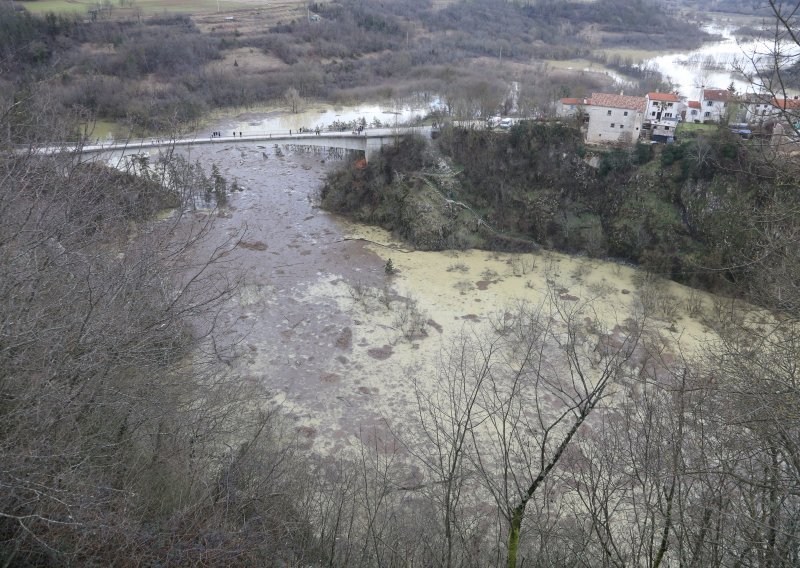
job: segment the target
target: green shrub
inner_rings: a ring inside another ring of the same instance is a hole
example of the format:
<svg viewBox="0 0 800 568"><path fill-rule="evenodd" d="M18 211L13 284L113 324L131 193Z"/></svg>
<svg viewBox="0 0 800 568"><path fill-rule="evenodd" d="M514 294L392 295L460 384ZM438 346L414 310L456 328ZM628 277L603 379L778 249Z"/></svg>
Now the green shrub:
<svg viewBox="0 0 800 568"><path fill-rule="evenodd" d="M661 156L661 165L664 167L668 167L674 164L675 162L683 159L685 154L685 147L680 144L672 144L664 147Z"/></svg>

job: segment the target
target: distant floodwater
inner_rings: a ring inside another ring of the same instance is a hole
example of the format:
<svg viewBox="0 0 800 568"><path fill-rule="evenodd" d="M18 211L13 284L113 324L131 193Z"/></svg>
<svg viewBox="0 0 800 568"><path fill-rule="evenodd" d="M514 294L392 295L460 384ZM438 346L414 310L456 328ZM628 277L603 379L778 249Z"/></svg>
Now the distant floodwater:
<svg viewBox="0 0 800 568"><path fill-rule="evenodd" d="M775 45L766 38L762 40L738 41L732 28L710 25L704 28L708 33L724 37L721 41L708 43L697 49L686 52L672 53L646 60L643 65L656 69L675 86L679 93L693 100L699 100L701 88L727 88L732 81L738 93L754 92L758 90L737 70L743 69L750 74L754 71L753 62L766 65ZM788 57L800 53L800 48L793 44L784 44L780 47Z"/></svg>
<svg viewBox="0 0 800 568"><path fill-rule="evenodd" d="M356 120L364 119L369 127L377 122L390 127L418 118L423 118L436 107L436 101L428 105L400 104L368 104L335 106L311 104L301 112L295 113L281 112L259 113L255 112L247 118L231 119L229 128L245 135L280 132L297 131L301 128L324 130L336 123L349 123Z"/></svg>

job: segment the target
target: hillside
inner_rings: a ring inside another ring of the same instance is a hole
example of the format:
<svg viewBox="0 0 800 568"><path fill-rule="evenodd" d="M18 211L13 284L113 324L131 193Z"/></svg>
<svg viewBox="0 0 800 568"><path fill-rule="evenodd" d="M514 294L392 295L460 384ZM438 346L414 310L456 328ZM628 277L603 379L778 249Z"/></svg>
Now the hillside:
<svg viewBox="0 0 800 568"><path fill-rule="evenodd" d="M26 125L7 134L18 142L23 131L32 136L28 116L52 111L76 124L100 120L113 121L137 132L168 132L194 125L213 109L282 103L289 88L308 99L339 100L383 99L421 93L443 96L464 116L496 111L508 95L511 80L519 84L519 107L529 114L545 108L556 93L579 94L610 87L611 79L603 74L549 68L545 61L588 57L603 66L610 64L601 51L606 48L698 46L707 35L676 17L662 13L654 2L603 0L594 3L545 1L523 4L482 0L443 4L420 0L364 3L352 0L311 4L306 12L284 3L264 8L238 9L220 14L208 13L208 3L201 3L193 15L180 3L175 10L153 11L149 4L101 11L90 19L87 13L67 10L59 3L46 3L65 12L34 15L20 6L36 4L38 14L44 4L0 2L0 110L15 105L14 124ZM643 90L658 87L658 77L641 77Z"/></svg>
<svg viewBox="0 0 800 568"><path fill-rule="evenodd" d="M644 145L598 153L583 147L579 131L565 124L524 122L512 128L510 134L458 129L444 130L433 151L426 149L423 142L409 143L389 151L365 169L348 168L331 175L321 194L323 206L387 228L420 249L473 248L512 250L539 245L558 250L614 258L641 265L652 273L703 288L756 295L761 303L780 302L757 291L765 287L765 267L774 261L788 271L785 261L769 255L754 264L748 261L769 248L770 237L762 233L761 225L778 217L788 235L793 232L796 220L779 213L797 208L797 193L779 189L791 185L795 179L764 161L757 147L743 145L724 130L674 146L655 149Z"/></svg>

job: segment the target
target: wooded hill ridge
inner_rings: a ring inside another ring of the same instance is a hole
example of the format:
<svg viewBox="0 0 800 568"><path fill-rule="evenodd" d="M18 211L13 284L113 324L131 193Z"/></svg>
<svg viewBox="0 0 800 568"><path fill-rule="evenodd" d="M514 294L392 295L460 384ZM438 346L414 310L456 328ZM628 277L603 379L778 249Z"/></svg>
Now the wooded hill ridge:
<svg viewBox="0 0 800 568"><path fill-rule="evenodd" d="M598 48L696 46L707 36L693 26L659 10L657 3L640 0L600 0L596 3L547 1L524 4L483 0L454 3L437 9L427 0L367 3L350 0L309 6L321 19L311 22L306 16L265 27L257 10L238 14L234 22L168 14L90 21L73 14L34 16L18 8L24 4L1 0L0 9L0 108L15 105L10 136L17 140L31 128L14 128L45 107L84 122L94 118L116 121L141 130L168 130L192 124L211 109L280 102L289 87L296 89L301 97L322 99L383 97L411 92L454 93L488 90L504 95L508 78L485 59L511 61L527 66L545 59L594 58L604 64L608 59ZM551 77L540 69L538 73L521 73L521 101L530 107L544 107L555 95L598 88L608 78L561 74ZM254 69L238 64L235 53L242 58L266 58L266 67Z"/></svg>

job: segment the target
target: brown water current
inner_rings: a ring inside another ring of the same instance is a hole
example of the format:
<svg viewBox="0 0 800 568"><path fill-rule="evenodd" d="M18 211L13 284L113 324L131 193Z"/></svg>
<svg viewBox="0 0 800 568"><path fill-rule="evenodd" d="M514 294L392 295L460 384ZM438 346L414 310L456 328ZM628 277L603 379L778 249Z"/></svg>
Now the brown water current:
<svg viewBox="0 0 800 568"><path fill-rule="evenodd" d="M314 198L328 169L342 164L317 155L287 153L280 157L273 146L241 143L195 148L184 153L208 166L215 162L229 181L236 180L245 190L230 196L228 207L217 217L209 247L246 228L241 246L225 258L228 271L243 274L243 285L225 314L229 338L244 336L230 365L237 375L261 383L295 420L297 430L318 453L329 454L348 449L361 437L375 433L387 439L415 422L416 398L411 384L414 377L432 388L441 348L460 331L506 311L518 300L537 302L553 291L565 302L593 301L587 315L611 329L636 310L635 270L621 265L546 252L535 255L501 254L483 251L413 252L382 230L348 222L315 207ZM667 282L662 292L675 307L671 316L653 320L657 330L689 350L710 332L685 309L690 295L708 310L712 299ZM383 268L390 258L398 273L388 276ZM415 318L423 332L409 323Z"/></svg>

